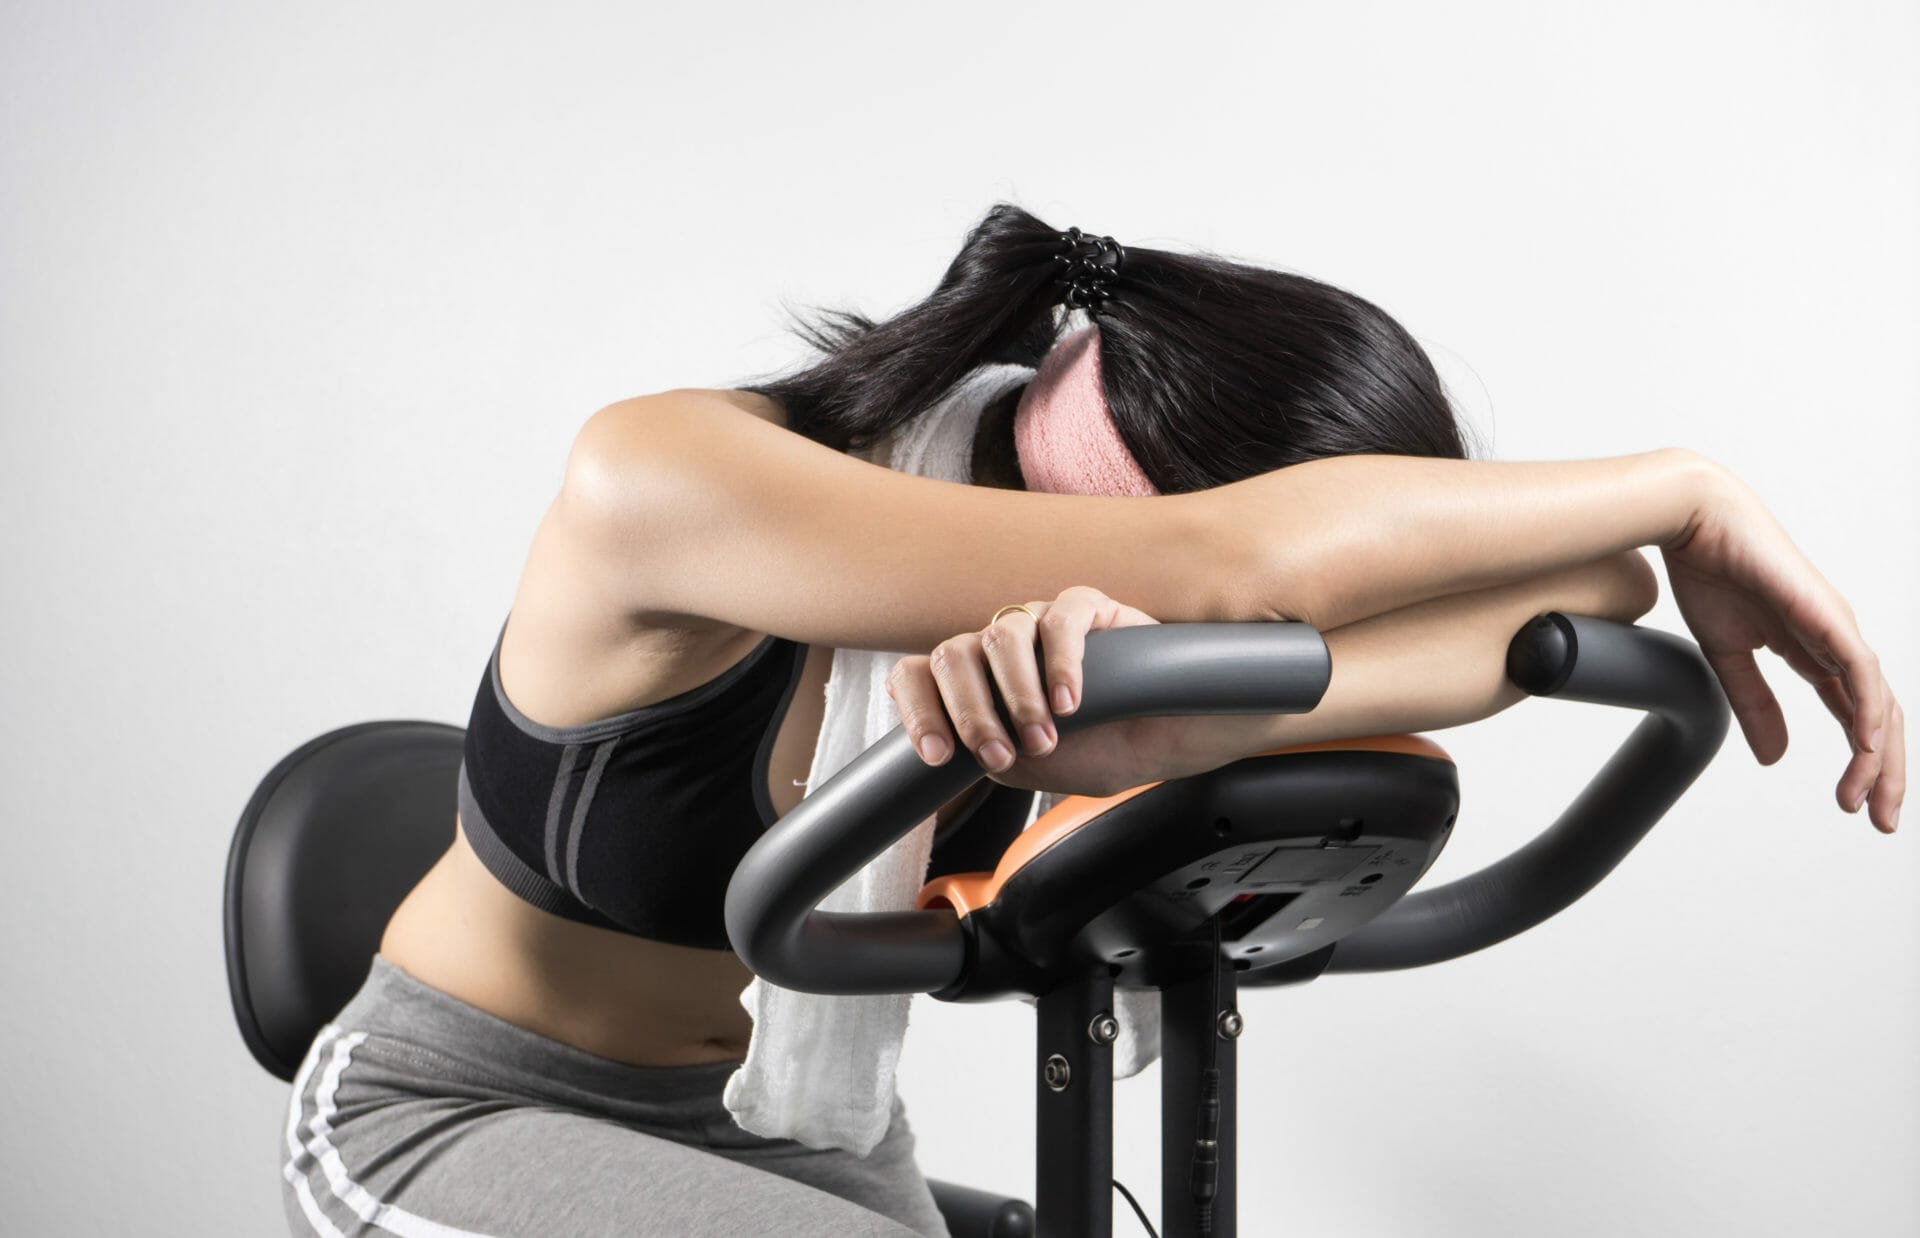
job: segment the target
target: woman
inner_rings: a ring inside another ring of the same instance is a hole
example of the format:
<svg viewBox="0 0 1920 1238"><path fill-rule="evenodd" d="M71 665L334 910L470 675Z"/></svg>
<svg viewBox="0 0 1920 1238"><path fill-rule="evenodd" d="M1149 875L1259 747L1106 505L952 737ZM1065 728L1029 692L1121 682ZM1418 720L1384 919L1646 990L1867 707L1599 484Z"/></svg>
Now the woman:
<svg viewBox="0 0 1920 1238"><path fill-rule="evenodd" d="M752 1030L738 998L750 976L726 947L719 899L733 860L799 797L821 721L822 689L835 647L901 651L888 691L926 759L939 764L962 742L995 774L941 811L944 837L1016 828L1030 788L1095 792L1212 767L1277 743L1448 727L1487 716L1520 698L1501 673L1505 642L1526 619L1549 608L1633 620L1653 605L1656 581L1638 546L1659 547L1682 614L1726 687L1750 747L1763 764L1783 754L1785 724L1752 654L1765 644L1813 683L1855 750L1837 786L1841 806L1892 832L1904 791L1903 716L1848 608L1747 489L1723 469L1684 449L1561 464L1472 461L1429 361L1399 325L1365 300L1298 276L1057 231L1016 206L990 210L929 298L881 324L842 314L811 333L826 357L800 375L735 390L679 389L613 404L586 421L536 537L469 725L455 844L394 914L366 987L316 1041L291 1099L285 1178L296 1233L371 1225L400 1233L942 1234L897 1099L885 1139L866 1157L747 1134L718 1102ZM1314 623L1333 650L1333 682L1318 710L1280 719L1189 719L1113 725L1059 739L1051 721L1079 701L1078 654L1087 631L1135 622L1285 620ZM1026 486L1040 459L1018 445L1024 392L1011 389L979 414L969 486L892 472L859 458L987 362L1040 363L1067 328L1062 299L1094 314L1099 391L1134 487ZM984 701L997 682L1019 733L1005 734Z"/></svg>

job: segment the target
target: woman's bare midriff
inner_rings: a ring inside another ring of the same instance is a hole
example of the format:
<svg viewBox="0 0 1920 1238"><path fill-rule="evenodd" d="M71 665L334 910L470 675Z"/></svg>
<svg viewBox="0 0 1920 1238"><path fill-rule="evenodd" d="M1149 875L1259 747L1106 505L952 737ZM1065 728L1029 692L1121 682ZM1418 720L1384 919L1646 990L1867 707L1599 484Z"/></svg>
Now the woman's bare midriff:
<svg viewBox="0 0 1920 1238"><path fill-rule="evenodd" d="M752 976L732 952L674 946L584 925L543 912L513 895L486 870L462 835L395 912L380 949L392 963L430 985L506 1021L605 1058L636 1065L679 1066L744 1058L752 1024L738 997Z"/></svg>

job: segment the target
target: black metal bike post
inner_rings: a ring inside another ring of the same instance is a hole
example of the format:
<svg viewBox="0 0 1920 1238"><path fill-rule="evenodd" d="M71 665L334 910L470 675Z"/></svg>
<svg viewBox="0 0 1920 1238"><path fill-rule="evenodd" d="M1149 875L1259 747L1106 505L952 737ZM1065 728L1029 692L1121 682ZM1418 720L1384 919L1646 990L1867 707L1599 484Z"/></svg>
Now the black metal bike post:
<svg viewBox="0 0 1920 1238"><path fill-rule="evenodd" d="M1036 1211L1039 1238L1112 1238L1112 1045L1118 1029L1112 1011L1112 979L1103 974L1040 997L1037 1022Z"/></svg>
<svg viewBox="0 0 1920 1238"><path fill-rule="evenodd" d="M1236 1094L1236 1043L1241 1025L1237 1008L1236 973L1230 964L1220 968L1219 1003L1215 1006L1215 977L1206 975L1163 989L1161 1016L1162 1042L1162 1238L1197 1238L1199 1212L1192 1194L1195 1143L1201 1111L1209 1038L1213 1041L1218 1080L1217 1169L1213 1182L1211 1238L1235 1238L1237 1198L1235 1164Z"/></svg>

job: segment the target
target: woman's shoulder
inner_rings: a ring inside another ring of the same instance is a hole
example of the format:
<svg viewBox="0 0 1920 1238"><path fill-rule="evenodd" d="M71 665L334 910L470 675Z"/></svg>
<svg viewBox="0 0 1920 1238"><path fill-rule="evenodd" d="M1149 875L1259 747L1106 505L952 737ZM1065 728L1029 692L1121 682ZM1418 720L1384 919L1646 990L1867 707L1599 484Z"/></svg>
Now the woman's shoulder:
<svg viewBox="0 0 1920 1238"><path fill-rule="evenodd" d="M777 400L753 391L742 389L681 387L625 398L603 407L594 417L598 420L617 420L644 417L671 416L675 408L722 406L747 414L785 429L788 421L785 407Z"/></svg>
<svg viewBox="0 0 1920 1238"><path fill-rule="evenodd" d="M607 586L602 553L564 502L551 505L530 545L499 647L499 672L506 695L533 721L555 727L578 726L668 700L706 683L768 639L768 634L703 616L655 611L615 595ZM631 417L672 416L671 402L678 400L720 401L749 415L783 426L784 414L779 403L747 391L683 389L635 397L606 407L602 413Z"/></svg>
<svg viewBox="0 0 1920 1238"><path fill-rule="evenodd" d="M764 431L748 429L764 425L789 431L786 409L778 400L747 390L719 388L676 388L619 399L601 407L579 426L567 455L566 484L575 512L621 511L635 489L631 483L651 466L669 462L674 469L692 459L732 466L740 452L717 444L737 445L742 435L765 444ZM800 437L791 433L773 436L777 441Z"/></svg>
<svg viewBox="0 0 1920 1238"><path fill-rule="evenodd" d="M722 401L782 428L787 428L787 415L785 407L778 401L756 392L738 389L699 389L701 395Z"/></svg>

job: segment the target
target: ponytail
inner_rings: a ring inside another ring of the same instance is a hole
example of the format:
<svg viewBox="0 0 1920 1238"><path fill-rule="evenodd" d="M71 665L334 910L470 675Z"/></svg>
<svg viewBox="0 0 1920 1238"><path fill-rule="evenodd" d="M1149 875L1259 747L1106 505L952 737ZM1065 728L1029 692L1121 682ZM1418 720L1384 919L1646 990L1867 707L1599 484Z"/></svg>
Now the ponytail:
<svg viewBox="0 0 1920 1238"><path fill-rule="evenodd" d="M790 429L838 450L858 449L930 408L979 365L997 361L1035 365L1052 344L1058 326L1051 308L1060 302L1059 233L1022 208L998 203L971 232L934 291L922 301L879 324L856 311L825 310L817 322L796 321L796 332L826 356L819 363L793 376L743 388L780 401L786 409Z"/></svg>
<svg viewBox="0 0 1920 1238"><path fill-rule="evenodd" d="M1164 495L1204 489L1312 459L1358 453L1468 458L1468 444L1429 358L1400 324L1368 300L1306 277L1214 257L1127 246L1122 270L1097 308L1104 392L1118 435L1155 487ZM793 375L742 387L783 404L789 429L837 450L857 450L932 407L969 373L990 361L1036 366L1065 329L1062 231L1010 203L996 203L972 230L932 294L879 324L853 310L825 310L814 323L797 317L795 331L824 356Z"/></svg>

